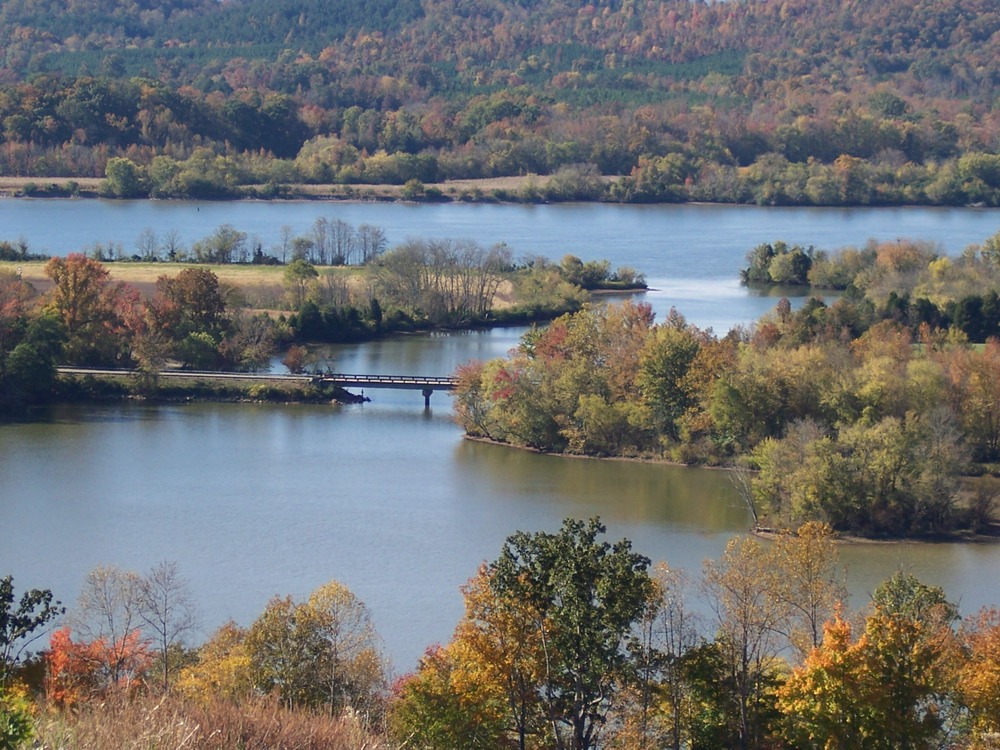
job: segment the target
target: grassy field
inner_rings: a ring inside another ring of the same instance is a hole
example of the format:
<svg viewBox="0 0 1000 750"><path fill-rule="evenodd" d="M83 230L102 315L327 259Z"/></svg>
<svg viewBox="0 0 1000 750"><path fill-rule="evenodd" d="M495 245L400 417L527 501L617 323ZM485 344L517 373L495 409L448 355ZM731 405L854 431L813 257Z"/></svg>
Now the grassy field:
<svg viewBox="0 0 1000 750"><path fill-rule="evenodd" d="M249 298L280 295L283 288L284 267L234 264L199 264L152 262L114 262L105 264L113 280L124 282L136 288L144 295L151 294L159 277L164 276L174 276L186 267L210 270L219 278L220 283L238 288ZM45 273L45 261L16 262L0 261L0 270L20 271L22 279L32 284L38 292L44 294L51 288L52 282ZM363 273L360 269L340 268L323 269L324 273L332 273L353 276Z"/></svg>
<svg viewBox="0 0 1000 750"><path fill-rule="evenodd" d="M155 289L156 280L163 276L174 276L186 267L210 270L215 273L221 284L239 289L247 304L256 309L273 309L284 293L283 276L286 267L237 264L202 264L155 262L113 262L104 264L114 281L120 281L135 287L144 296L151 296ZM30 261L26 262L0 261L0 270L20 272L21 278L30 283L41 294L48 293L53 283L45 273L46 261ZM352 287L361 284L367 272L363 267L318 267L318 271L324 276L337 275L346 278ZM501 284L494 305L495 309L506 309L515 304L513 286L508 280Z"/></svg>

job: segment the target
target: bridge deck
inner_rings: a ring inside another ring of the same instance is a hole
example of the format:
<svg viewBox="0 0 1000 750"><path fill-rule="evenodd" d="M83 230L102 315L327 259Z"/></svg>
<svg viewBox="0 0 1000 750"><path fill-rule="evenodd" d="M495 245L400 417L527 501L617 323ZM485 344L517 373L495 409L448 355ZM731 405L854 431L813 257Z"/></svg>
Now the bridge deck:
<svg viewBox="0 0 1000 750"><path fill-rule="evenodd" d="M328 382L343 387L381 388L422 390L451 390L457 385L457 379L450 377L439 377L396 375L371 375L334 373L324 375L320 377L321 382Z"/></svg>

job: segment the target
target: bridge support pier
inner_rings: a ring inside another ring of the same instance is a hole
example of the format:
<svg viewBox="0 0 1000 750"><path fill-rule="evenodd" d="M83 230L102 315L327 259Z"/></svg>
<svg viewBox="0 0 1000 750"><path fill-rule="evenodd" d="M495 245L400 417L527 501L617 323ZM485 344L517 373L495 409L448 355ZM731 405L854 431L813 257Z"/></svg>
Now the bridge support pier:
<svg viewBox="0 0 1000 750"><path fill-rule="evenodd" d="M424 396L425 408L430 408L430 398L434 390L429 388L424 388L422 391L422 395Z"/></svg>

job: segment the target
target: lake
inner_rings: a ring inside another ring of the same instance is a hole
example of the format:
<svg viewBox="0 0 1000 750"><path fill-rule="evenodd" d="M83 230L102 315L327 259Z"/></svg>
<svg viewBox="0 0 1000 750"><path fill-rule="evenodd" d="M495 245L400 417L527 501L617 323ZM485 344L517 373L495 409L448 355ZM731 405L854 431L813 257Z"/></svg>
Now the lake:
<svg viewBox="0 0 1000 750"><path fill-rule="evenodd" d="M143 571L162 559L177 560L200 605L203 636L230 618L246 626L277 594L301 597L333 577L345 583L367 603L398 671L410 670L426 645L447 640L463 609L458 587L517 530L556 530L564 517L602 516L612 539L628 537L639 552L695 574L750 524L725 472L645 464L554 457L465 441L452 419L447 395L437 393L426 411L419 392L378 391L370 404L343 407L209 404L57 407L20 422L0 424L0 574L13 573L16 588L45 587L71 605L87 570L104 563ZM482 243L506 242L519 254L542 254L557 260L566 252L639 268L658 290L646 295L661 316L674 304L696 324L722 329L749 322L776 302L739 287L736 275L747 249L760 242L782 239L828 248L903 237L927 239L952 254L1000 229L1000 211L966 209L841 210L687 206L543 206L278 203L220 203L0 200L0 238L26 237L34 249L64 254L96 241L130 243L147 225L159 233L176 228L189 243L227 222L270 243L285 223L304 233L318 216L382 225L393 243L408 237L468 237ZM900 566L943 588L967 613L1000 600L1000 545L906 544L844 545L853 605L861 606L874 586ZM406 337L334 349L338 369L357 372L447 374L465 360L501 356L519 340L520 328L479 333Z"/></svg>

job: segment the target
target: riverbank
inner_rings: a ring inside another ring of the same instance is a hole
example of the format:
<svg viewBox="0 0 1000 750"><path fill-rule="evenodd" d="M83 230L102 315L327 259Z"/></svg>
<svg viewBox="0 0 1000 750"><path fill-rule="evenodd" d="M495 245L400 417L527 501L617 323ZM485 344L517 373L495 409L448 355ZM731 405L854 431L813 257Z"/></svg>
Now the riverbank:
<svg viewBox="0 0 1000 750"><path fill-rule="evenodd" d="M60 372L57 377L57 385L53 403L75 403L138 400L154 403L218 402L223 403L349 404L365 403L371 401L367 397L352 393L338 386L322 384L307 377L295 378L255 374L227 373L225 380L210 378L198 373L186 374L177 370L169 372L169 381L159 373L141 373L125 374L118 372L80 374Z"/></svg>

